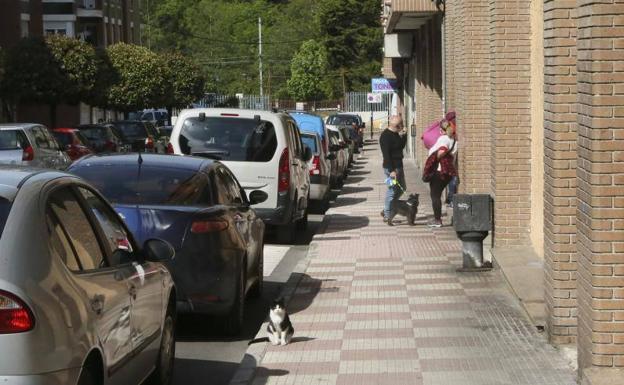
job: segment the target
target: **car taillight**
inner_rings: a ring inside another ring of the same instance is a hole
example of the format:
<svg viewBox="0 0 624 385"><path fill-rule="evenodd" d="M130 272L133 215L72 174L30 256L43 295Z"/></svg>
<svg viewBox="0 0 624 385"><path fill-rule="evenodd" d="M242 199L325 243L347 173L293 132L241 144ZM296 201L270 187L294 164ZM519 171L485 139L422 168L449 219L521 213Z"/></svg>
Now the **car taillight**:
<svg viewBox="0 0 624 385"><path fill-rule="evenodd" d="M34 151L32 147L33 146L27 146L23 151L22 161L32 161L34 158Z"/></svg>
<svg viewBox="0 0 624 385"><path fill-rule="evenodd" d="M174 154L174 149L172 143L168 143L166 151L167 154Z"/></svg>
<svg viewBox="0 0 624 385"><path fill-rule="evenodd" d="M288 191L290 186L290 166L289 153L288 148L285 148L280 158L278 172L278 192L282 193Z"/></svg>
<svg viewBox="0 0 624 385"><path fill-rule="evenodd" d="M195 234L200 234L204 233L217 232L221 231L226 230L229 226L228 222L221 220L203 220L201 221L194 221L191 226L191 232Z"/></svg>
<svg viewBox="0 0 624 385"><path fill-rule="evenodd" d="M312 158L312 164L310 170L310 175L319 175L320 173L320 157L316 155Z"/></svg>
<svg viewBox="0 0 624 385"><path fill-rule="evenodd" d="M145 148L148 149L153 149L154 147L154 142L152 138L151 137L147 137L145 140Z"/></svg>
<svg viewBox="0 0 624 385"><path fill-rule="evenodd" d="M0 291L0 334L20 333L32 330L34 326L34 318L29 308L19 299L13 295L3 291Z"/></svg>

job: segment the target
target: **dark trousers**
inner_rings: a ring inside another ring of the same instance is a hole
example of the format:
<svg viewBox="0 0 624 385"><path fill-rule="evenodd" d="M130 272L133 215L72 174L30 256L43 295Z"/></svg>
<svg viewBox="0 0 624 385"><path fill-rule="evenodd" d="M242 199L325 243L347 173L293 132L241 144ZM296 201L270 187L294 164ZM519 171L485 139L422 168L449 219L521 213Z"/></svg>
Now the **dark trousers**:
<svg viewBox="0 0 624 385"><path fill-rule="evenodd" d="M448 185L449 181L445 181L440 178L440 173L436 172L430 182L430 193L434 215L435 220L441 220L442 212L442 194L447 185Z"/></svg>

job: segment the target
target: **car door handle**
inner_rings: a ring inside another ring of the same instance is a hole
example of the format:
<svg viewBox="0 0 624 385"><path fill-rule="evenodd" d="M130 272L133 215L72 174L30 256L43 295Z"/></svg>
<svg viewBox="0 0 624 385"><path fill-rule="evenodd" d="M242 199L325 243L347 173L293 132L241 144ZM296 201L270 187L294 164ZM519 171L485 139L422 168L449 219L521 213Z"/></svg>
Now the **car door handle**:
<svg viewBox="0 0 624 385"><path fill-rule="evenodd" d="M130 296L133 300L136 300L137 292L136 286L132 285L129 286L128 292Z"/></svg>
<svg viewBox="0 0 624 385"><path fill-rule="evenodd" d="M99 315L103 312L104 306L104 296L100 295L96 295L91 299L90 304L91 308L95 314Z"/></svg>

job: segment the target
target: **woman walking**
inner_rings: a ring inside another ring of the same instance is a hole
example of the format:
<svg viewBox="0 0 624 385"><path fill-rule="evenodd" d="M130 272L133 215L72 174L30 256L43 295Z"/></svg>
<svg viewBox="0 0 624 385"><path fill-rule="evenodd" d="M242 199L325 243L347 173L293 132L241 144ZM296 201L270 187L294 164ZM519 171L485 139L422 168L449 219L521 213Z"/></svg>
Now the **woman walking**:
<svg viewBox="0 0 624 385"><path fill-rule="evenodd" d="M440 124L441 135L433 146L429 150L429 156L435 154L438 162L437 169L429 182L430 186L430 193L434 215L434 219L427 226L437 228L442 227L442 194L452 177L457 175L454 165L454 155L457 151L457 145L452 125L445 119Z"/></svg>

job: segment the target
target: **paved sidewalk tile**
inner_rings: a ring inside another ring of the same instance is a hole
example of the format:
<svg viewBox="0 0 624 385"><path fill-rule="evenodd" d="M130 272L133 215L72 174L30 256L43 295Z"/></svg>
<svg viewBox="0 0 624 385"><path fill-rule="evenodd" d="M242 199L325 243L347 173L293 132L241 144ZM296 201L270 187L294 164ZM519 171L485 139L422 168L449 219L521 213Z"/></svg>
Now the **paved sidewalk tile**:
<svg viewBox="0 0 624 385"><path fill-rule="evenodd" d="M396 216L394 228L383 223L380 213L385 192L380 155L376 144L370 143L357 161L341 193L327 214L320 233L314 237L315 253L289 304L292 321L296 330L293 342L286 346L267 346L262 360L257 363L253 384L401 385L405 384L428 385L540 385L576 384L575 374L563 357L529 322L513 295L509 292L499 271L467 274L455 271L461 264L461 249L450 222L451 212L445 212L443 228L431 229L425 225L433 216L427 186L418 181L419 173L411 163L406 163L407 191L420 193L420 205L415 226L409 226L404 218Z"/></svg>

